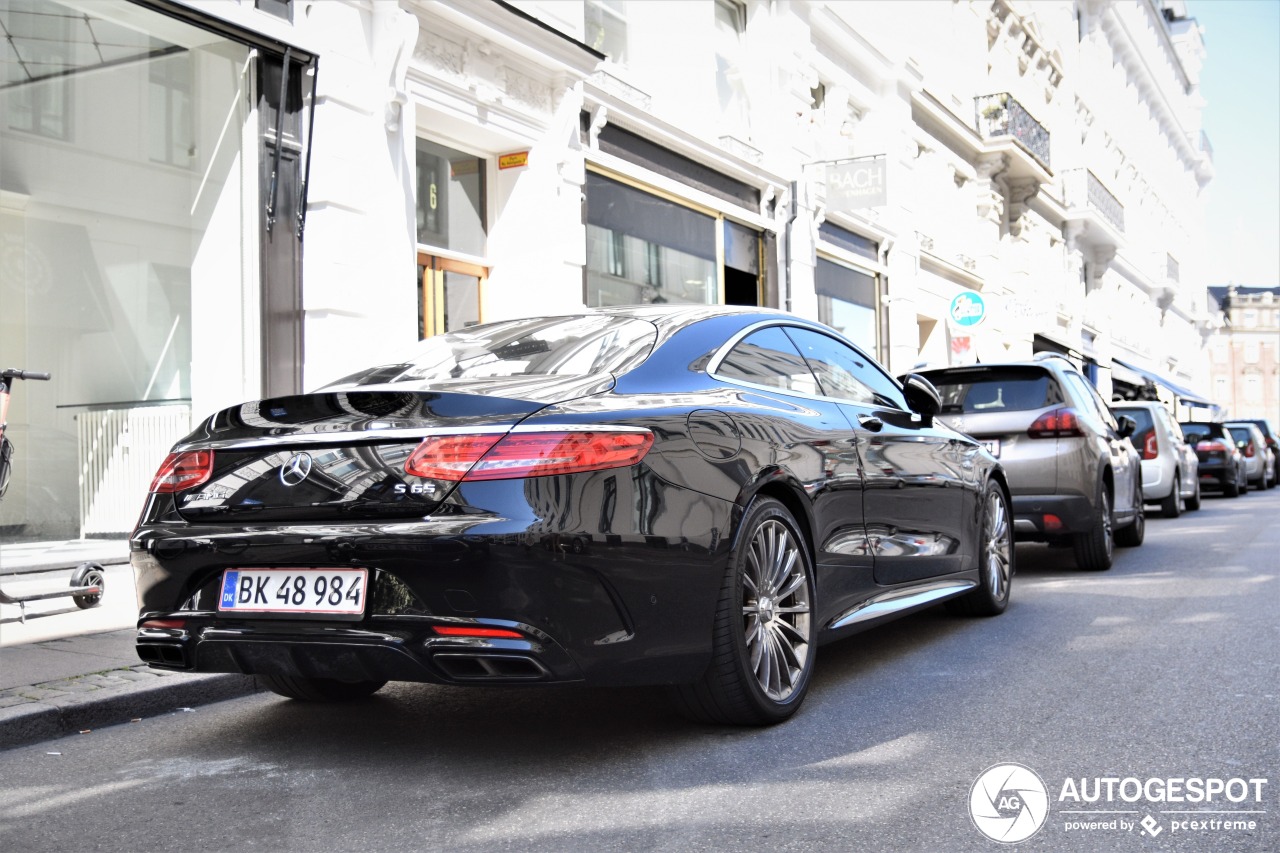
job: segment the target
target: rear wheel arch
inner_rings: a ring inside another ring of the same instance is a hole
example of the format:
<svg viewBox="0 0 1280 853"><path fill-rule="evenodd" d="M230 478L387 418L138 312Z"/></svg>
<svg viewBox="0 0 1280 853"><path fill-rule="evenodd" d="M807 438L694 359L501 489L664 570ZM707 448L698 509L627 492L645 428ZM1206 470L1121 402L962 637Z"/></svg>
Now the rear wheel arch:
<svg viewBox="0 0 1280 853"><path fill-rule="evenodd" d="M741 521L752 501L758 496L769 497L779 501L791 514L803 539L811 564L817 559L813 532L815 523L811 504L800 485L782 471L777 471L753 483L753 488L744 491L737 502L740 509L737 527L734 533L735 547L742 531Z"/></svg>

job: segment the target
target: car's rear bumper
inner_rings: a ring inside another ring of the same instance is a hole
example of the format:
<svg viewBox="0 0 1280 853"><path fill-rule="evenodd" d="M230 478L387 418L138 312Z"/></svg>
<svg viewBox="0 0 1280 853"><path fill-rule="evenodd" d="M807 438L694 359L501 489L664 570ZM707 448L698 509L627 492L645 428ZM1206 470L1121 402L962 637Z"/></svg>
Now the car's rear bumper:
<svg viewBox="0 0 1280 853"><path fill-rule="evenodd" d="M1062 535L1084 532L1092 528L1096 517L1095 510L1088 498L1076 495L1013 495L1012 506L1015 521L1014 528L1017 538L1032 541L1050 539Z"/></svg>
<svg viewBox="0 0 1280 853"><path fill-rule="evenodd" d="M1235 466L1226 464L1209 462L1208 463L1201 461L1198 468L1198 475L1202 488L1221 489L1227 485L1235 483L1237 479Z"/></svg>

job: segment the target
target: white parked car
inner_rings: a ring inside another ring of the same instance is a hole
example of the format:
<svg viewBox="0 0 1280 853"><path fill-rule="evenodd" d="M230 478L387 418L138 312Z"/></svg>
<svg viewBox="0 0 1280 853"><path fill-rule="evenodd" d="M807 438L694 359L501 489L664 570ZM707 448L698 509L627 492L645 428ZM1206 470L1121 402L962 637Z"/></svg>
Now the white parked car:
<svg viewBox="0 0 1280 853"><path fill-rule="evenodd" d="M1197 453L1186 441L1182 432L1163 403L1155 401L1125 401L1113 403L1112 408L1117 415L1124 415L1133 419L1137 425L1131 440L1140 455L1144 500L1150 503L1160 503L1164 517L1178 517L1184 507L1189 510L1199 510L1201 503Z"/></svg>
<svg viewBox="0 0 1280 853"><path fill-rule="evenodd" d="M1275 484L1273 477L1275 468L1272 450L1268 447L1263 434L1258 426L1250 422L1227 422L1226 426L1235 440L1238 447L1245 458L1246 475L1250 487L1259 490L1271 489Z"/></svg>

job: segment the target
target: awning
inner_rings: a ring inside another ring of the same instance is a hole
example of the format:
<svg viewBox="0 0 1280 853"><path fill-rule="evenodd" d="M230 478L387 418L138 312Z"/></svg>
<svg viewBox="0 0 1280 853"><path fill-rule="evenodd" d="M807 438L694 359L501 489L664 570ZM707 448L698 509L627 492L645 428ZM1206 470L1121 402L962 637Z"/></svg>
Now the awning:
<svg viewBox="0 0 1280 853"><path fill-rule="evenodd" d="M1179 402L1189 406L1212 407L1216 404L1196 393L1174 382L1165 376L1118 359L1113 359L1113 363L1121 366L1156 384L1164 387L1173 392Z"/></svg>

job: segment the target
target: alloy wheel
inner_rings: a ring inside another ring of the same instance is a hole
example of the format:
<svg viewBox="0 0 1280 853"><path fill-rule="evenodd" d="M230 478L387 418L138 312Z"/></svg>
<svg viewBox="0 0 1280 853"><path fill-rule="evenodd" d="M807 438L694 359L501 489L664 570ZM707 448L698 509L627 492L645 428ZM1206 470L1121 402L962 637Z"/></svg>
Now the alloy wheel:
<svg viewBox="0 0 1280 853"><path fill-rule="evenodd" d="M807 574L807 562L801 557L800 546L789 528L776 519L768 519L757 528L752 538L743 566L742 613L749 667L760 688L769 699L779 702L787 699L796 689L803 677L810 652L811 620L810 581Z"/></svg>

